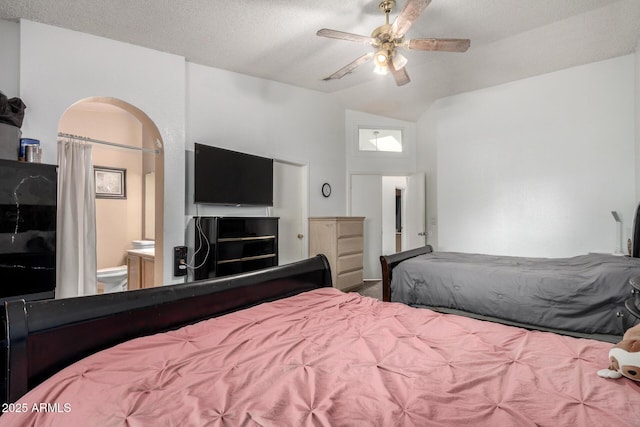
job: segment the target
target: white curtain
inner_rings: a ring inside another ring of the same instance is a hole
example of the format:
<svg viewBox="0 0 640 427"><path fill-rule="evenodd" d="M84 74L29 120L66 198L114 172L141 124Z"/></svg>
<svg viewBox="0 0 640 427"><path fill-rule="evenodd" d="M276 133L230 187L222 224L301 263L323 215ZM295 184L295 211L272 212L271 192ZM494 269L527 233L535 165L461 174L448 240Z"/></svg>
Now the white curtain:
<svg viewBox="0 0 640 427"><path fill-rule="evenodd" d="M56 298L64 298L97 294L96 228L94 176L92 162L92 147L90 143L72 140L58 140L58 198L57 233Z"/></svg>

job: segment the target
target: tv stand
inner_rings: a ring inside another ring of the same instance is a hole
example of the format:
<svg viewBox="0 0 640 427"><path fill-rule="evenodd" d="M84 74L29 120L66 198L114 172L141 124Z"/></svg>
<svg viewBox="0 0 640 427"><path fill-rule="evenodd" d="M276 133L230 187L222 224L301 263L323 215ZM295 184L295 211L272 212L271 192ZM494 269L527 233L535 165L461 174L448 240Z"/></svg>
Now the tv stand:
<svg viewBox="0 0 640 427"><path fill-rule="evenodd" d="M193 263L198 268L194 268L194 279L198 280L247 272L278 265L278 217L194 217L195 223L195 249L202 245L202 249L195 255ZM207 257L206 242L208 240L209 252Z"/></svg>

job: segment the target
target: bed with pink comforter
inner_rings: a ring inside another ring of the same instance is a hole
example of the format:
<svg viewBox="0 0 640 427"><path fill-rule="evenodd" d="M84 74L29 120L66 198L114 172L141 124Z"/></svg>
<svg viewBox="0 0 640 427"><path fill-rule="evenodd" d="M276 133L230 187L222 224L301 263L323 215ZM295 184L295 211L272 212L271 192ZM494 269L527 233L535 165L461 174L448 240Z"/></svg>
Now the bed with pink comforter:
<svg viewBox="0 0 640 427"><path fill-rule="evenodd" d="M332 288L322 288L190 325L174 331L134 339L88 357L58 372L14 403L4 405L0 426L153 426L164 425L199 426L464 426L640 426L640 384L626 379L614 380L597 377L596 371L608 366L609 343L538 332L410 307L397 303L385 303L353 293L346 294Z"/></svg>

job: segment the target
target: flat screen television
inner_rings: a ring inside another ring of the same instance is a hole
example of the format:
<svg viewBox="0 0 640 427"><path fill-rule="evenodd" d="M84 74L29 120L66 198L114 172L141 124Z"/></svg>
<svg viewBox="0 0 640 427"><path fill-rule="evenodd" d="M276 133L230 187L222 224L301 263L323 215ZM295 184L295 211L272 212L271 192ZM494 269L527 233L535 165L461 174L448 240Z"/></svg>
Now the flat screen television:
<svg viewBox="0 0 640 427"><path fill-rule="evenodd" d="M194 202L199 203L223 205L248 206L273 206L273 159L248 154L196 143L194 156L195 182Z"/></svg>

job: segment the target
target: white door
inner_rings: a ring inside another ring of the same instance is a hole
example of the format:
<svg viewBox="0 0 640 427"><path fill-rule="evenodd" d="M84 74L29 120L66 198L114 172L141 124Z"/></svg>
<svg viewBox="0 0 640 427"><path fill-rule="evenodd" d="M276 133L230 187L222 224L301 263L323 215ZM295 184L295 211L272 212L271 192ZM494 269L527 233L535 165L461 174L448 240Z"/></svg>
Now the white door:
<svg viewBox="0 0 640 427"><path fill-rule="evenodd" d="M279 252L278 256L280 265L286 264L306 258L307 252L306 224L304 220L306 216L306 185L307 179L306 166L302 166L274 160L274 204L270 215L279 217L279 229L278 238Z"/></svg>
<svg viewBox="0 0 640 427"><path fill-rule="evenodd" d="M364 238L363 257L364 255L363 276L364 280L379 280L381 277L381 268L379 258L382 253L382 179L380 175L351 175L351 203L350 216L365 216L364 225Z"/></svg>
<svg viewBox="0 0 640 427"><path fill-rule="evenodd" d="M408 176L404 200L404 215L403 244L402 250L407 250L420 247L426 245L426 178L424 173L417 173Z"/></svg>

